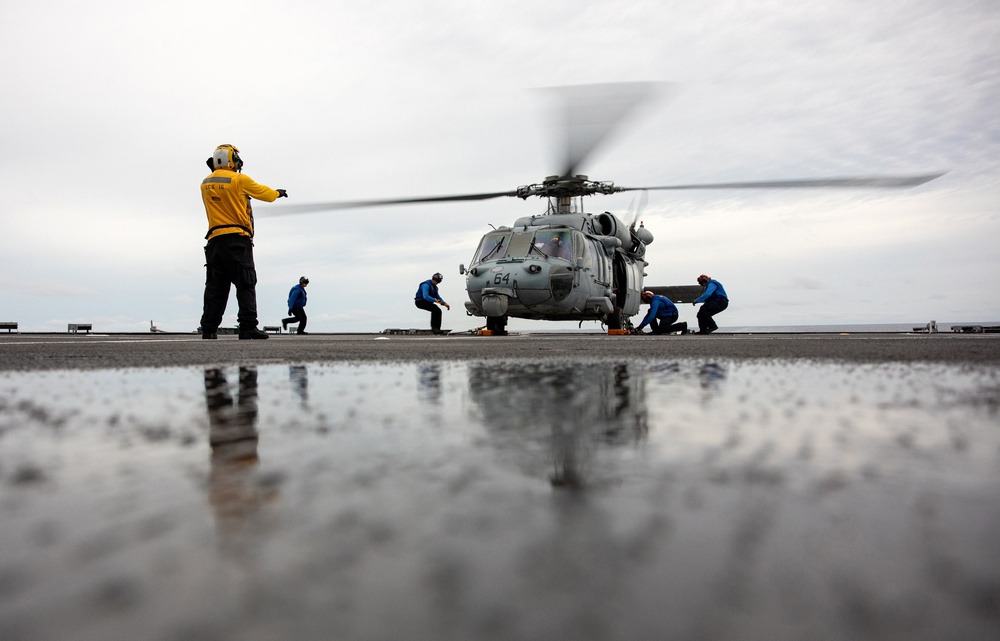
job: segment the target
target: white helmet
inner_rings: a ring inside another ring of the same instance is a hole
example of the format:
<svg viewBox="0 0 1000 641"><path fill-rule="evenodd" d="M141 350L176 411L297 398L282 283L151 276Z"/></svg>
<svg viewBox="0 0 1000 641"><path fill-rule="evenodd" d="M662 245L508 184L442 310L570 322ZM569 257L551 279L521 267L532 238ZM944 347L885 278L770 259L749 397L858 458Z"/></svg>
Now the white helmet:
<svg viewBox="0 0 1000 641"><path fill-rule="evenodd" d="M213 153L212 158L212 165L213 169L228 168L238 172L242 170L243 162L239 155L239 150L234 146L230 144L224 144L217 147Z"/></svg>

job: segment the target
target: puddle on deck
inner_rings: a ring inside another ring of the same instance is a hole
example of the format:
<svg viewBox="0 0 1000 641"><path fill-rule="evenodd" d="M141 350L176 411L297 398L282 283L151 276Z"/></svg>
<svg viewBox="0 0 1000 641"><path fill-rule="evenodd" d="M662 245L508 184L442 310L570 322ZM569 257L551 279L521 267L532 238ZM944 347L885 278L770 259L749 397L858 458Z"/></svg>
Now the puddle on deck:
<svg viewBox="0 0 1000 641"><path fill-rule="evenodd" d="M984 638L1000 630L1000 369L987 367L680 360L637 362L585 361L309 365L0 374L0 639L200 639L851 638Z"/></svg>

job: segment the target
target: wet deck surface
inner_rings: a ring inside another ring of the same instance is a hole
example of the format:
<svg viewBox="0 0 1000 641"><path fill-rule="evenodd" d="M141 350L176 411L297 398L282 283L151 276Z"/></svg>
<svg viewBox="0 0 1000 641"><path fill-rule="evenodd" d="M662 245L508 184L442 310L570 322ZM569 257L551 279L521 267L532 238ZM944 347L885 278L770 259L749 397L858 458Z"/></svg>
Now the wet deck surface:
<svg viewBox="0 0 1000 641"><path fill-rule="evenodd" d="M0 340L0 639L646 639L987 639L1000 631L1000 339L986 336L613 338L513 337L509 340L463 338L287 337L261 342L161 337L20 336Z"/></svg>

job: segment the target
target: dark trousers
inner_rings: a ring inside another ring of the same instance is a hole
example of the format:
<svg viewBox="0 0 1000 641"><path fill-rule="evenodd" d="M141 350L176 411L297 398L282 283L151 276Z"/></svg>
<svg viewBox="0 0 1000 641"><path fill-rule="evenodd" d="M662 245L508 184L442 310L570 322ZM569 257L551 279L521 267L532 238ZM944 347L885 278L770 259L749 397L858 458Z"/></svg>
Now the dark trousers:
<svg viewBox="0 0 1000 641"><path fill-rule="evenodd" d="M203 313L201 320L202 333L215 332L221 324L230 293L230 286L235 284L237 301L239 306L238 321L241 330L254 329L258 324L255 286L258 281L254 264L252 239L238 234L225 234L211 239L205 247L206 265L206 277Z"/></svg>
<svg viewBox="0 0 1000 641"><path fill-rule="evenodd" d="M687 322L676 323L678 315L674 314L670 316L655 318L650 321L649 325L653 334L666 334L683 331L687 329Z"/></svg>
<svg viewBox="0 0 1000 641"><path fill-rule="evenodd" d="M728 307L729 301L725 299L716 299L714 300L709 300L703 303L697 314L699 326L699 330L704 333L712 332L719 329L712 316L723 311Z"/></svg>
<svg viewBox="0 0 1000 641"><path fill-rule="evenodd" d="M298 323L297 333L301 334L304 333L307 321L307 317L303 307L299 306L291 309L290 312L293 316L283 319L283 324L288 325L286 324Z"/></svg>
<svg viewBox="0 0 1000 641"><path fill-rule="evenodd" d="M440 308L436 304L423 300L415 300L415 306L431 313L431 327L432 331L439 331L441 328L442 313Z"/></svg>

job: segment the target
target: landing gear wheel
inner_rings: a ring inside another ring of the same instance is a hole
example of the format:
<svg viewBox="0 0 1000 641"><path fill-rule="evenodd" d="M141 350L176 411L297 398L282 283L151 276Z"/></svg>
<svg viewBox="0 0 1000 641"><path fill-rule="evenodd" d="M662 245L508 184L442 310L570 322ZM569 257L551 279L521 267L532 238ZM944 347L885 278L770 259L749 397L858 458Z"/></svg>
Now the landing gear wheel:
<svg viewBox="0 0 1000 641"><path fill-rule="evenodd" d="M614 330L621 330L623 327L623 320L627 321L627 318L623 319L622 310L626 302L627 288L626 268L624 260L620 253L616 252L614 257L613 272L614 311L607 315L607 324L609 331Z"/></svg>
<svg viewBox="0 0 1000 641"><path fill-rule="evenodd" d="M618 330L622 329L622 316L620 308L617 308L606 316L606 323L609 330Z"/></svg>
<svg viewBox="0 0 1000 641"><path fill-rule="evenodd" d="M507 320L507 316L494 317L487 317L486 321L486 329L492 332L492 336L503 336L507 335L506 329Z"/></svg>

